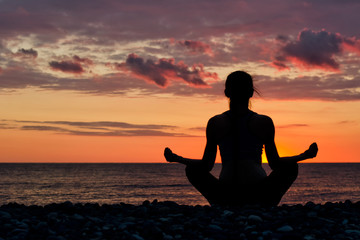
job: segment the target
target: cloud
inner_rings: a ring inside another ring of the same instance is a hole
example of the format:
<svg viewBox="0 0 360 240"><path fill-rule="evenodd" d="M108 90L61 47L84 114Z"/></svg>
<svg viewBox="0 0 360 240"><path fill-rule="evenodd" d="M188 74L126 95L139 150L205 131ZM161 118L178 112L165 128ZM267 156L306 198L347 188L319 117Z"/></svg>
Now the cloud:
<svg viewBox="0 0 360 240"><path fill-rule="evenodd" d="M290 61L299 65L303 64L304 66L311 67L318 67L333 70L339 70L339 64L334 58L336 54L339 54L343 51L342 46L343 38L338 34L329 33L324 30L318 32L307 29L304 29L298 36L297 40L288 42L280 49L280 54L274 64L282 68L287 65L283 62Z"/></svg>
<svg viewBox="0 0 360 240"><path fill-rule="evenodd" d="M0 129L4 129L2 130L9 129L14 129L17 128L12 125L5 123L0 123ZM0 121L2 122L5 120Z"/></svg>
<svg viewBox="0 0 360 240"><path fill-rule="evenodd" d="M280 70L289 69L287 63L290 62L299 67L312 68L319 68L332 71L337 71L340 69L340 65L335 57L342 55L346 47L351 51L360 53L360 42L355 38L348 38L336 33L331 33L324 30L318 31L313 31L309 29L305 29L299 33L298 38L294 41L290 41L286 36L278 36L277 40L283 44L278 54L272 64L272 65Z"/></svg>
<svg viewBox="0 0 360 240"><path fill-rule="evenodd" d="M62 72L69 73L80 74L84 72L84 70L81 65L80 63L71 61L59 61L61 62L56 61L52 61L48 63L53 70L57 70Z"/></svg>
<svg viewBox="0 0 360 240"><path fill-rule="evenodd" d="M41 73L25 68L15 67L17 68L5 68L1 74L0 86L0 90L11 90L22 89L30 87L51 91L74 91L79 93L97 95L125 95L135 92L139 95L144 96L158 94L164 94L176 96L200 96L211 99L224 97L224 81L208 82L209 88L197 88L188 86L184 86L182 82L176 81L165 88L160 88L154 84L148 84L142 80L125 74L121 72L100 77L99 79L86 78L56 77L46 73ZM261 97L265 99L300 100L302 99L332 101L336 100L347 101L360 100L360 94L359 90L360 82L357 65L348 70L348 74L345 76L340 73L328 73L320 76L303 76L295 77L259 75L254 74L255 85L262 93Z"/></svg>
<svg viewBox="0 0 360 240"><path fill-rule="evenodd" d="M29 49L26 49L22 48L20 49L19 49L17 53L14 55L19 56L23 56L28 57L37 58L38 54L38 52L37 51L32 49L33 48Z"/></svg>
<svg viewBox="0 0 360 240"><path fill-rule="evenodd" d="M178 127L174 126L168 125L144 124L134 124L123 122L112 122L108 121L90 122L83 122L61 121L18 121L20 120L12 122L23 125L19 127L20 130L29 131L39 131L54 132L59 134L63 134L83 136L124 136L128 137L137 136L173 136L182 137L186 136L189 137L194 135L189 135L172 131Z"/></svg>
<svg viewBox="0 0 360 240"><path fill-rule="evenodd" d="M189 128L189 130L194 131L198 131L205 132L206 131L206 127L192 127L194 128Z"/></svg>
<svg viewBox="0 0 360 240"><path fill-rule="evenodd" d="M31 125L29 126L23 126L22 125L21 130L28 130L45 131L51 131L62 132L66 132L69 131L63 128L56 127L50 126L37 126Z"/></svg>
<svg viewBox="0 0 360 240"><path fill-rule="evenodd" d="M186 48L190 50L191 53L199 53L206 54L210 56L214 56L214 54L210 46L210 45L200 41L188 40L176 41L173 39L171 39L171 42L177 43L177 44Z"/></svg>
<svg viewBox="0 0 360 240"><path fill-rule="evenodd" d="M280 128L287 128L302 127L309 127L309 125L307 124L288 124L286 125L280 125L275 127Z"/></svg>
<svg viewBox="0 0 360 240"><path fill-rule="evenodd" d="M75 55L74 54L73 59L74 61L78 63L83 63L88 65L92 65L93 63L93 61L91 59L87 58L80 58L79 56Z"/></svg>
<svg viewBox="0 0 360 240"><path fill-rule="evenodd" d="M162 58L155 61L149 59L145 61L144 59L133 53L128 55L126 62L118 64L115 64L115 67L120 70L128 70L134 75L142 79L155 84L161 87L167 87L170 81L175 80L186 82L188 84L195 87L207 87L208 85L205 81L205 79L210 79L216 81L219 79L216 73L206 72L201 64L193 65L190 69L185 63L181 62L175 63L175 60L172 58L168 59Z"/></svg>
<svg viewBox="0 0 360 240"><path fill-rule="evenodd" d="M102 128L106 127L121 128L125 128L130 129L128 128L143 129L165 129L176 128L175 126L169 125L144 124L132 124L124 122L103 121L91 122L84 122L64 121L18 121L16 122L25 123L37 123L48 124L63 125L81 127Z"/></svg>
<svg viewBox="0 0 360 240"><path fill-rule="evenodd" d="M261 97L267 99L279 99L292 100L303 99L314 100L337 101L345 101L360 100L360 92L359 88L360 84L360 77L356 76L351 79L344 78L341 74L337 73L338 74L331 74L327 76L303 76L294 78L280 77L259 76L255 76L256 81L255 83L257 87L261 91L262 95Z"/></svg>
<svg viewBox="0 0 360 240"><path fill-rule="evenodd" d="M356 37L350 37L352 38L348 38L344 39L344 48L351 52L355 52L356 53L359 55L360 55L360 39L354 38Z"/></svg>
<svg viewBox="0 0 360 240"><path fill-rule="evenodd" d="M63 128L48 126L44 126L32 125L30 126L25 126L21 127L21 130L44 131L56 132L56 133L72 135L83 136L115 136L122 137L145 136L178 136L176 137L183 136L190 136L185 134L177 133L173 133L157 130L144 129L140 130L141 129L129 130L112 130L94 131L78 130L74 130Z"/></svg>

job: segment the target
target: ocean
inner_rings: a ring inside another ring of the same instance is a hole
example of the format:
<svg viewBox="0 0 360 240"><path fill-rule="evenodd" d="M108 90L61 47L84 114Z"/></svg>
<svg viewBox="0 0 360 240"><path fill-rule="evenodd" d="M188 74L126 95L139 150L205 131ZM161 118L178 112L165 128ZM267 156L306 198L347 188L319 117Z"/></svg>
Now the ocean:
<svg viewBox="0 0 360 240"><path fill-rule="evenodd" d="M208 205L207 201L188 183L184 172L185 166L178 164L163 163L143 164L124 164L92 164L88 163L80 164L74 163L70 164L64 163L59 164L55 163L0 163L0 205L12 202L28 205L43 205L68 201L75 203L87 203L114 204L122 202L137 205L146 200L174 201L179 204L196 205ZM338 202L348 200L355 202L360 201L360 163L301 163L299 169L299 177L283 198L280 204L304 204L310 201L315 203ZM212 172L216 177L220 173L221 164L216 164ZM269 172L268 164L264 164L265 171Z"/></svg>

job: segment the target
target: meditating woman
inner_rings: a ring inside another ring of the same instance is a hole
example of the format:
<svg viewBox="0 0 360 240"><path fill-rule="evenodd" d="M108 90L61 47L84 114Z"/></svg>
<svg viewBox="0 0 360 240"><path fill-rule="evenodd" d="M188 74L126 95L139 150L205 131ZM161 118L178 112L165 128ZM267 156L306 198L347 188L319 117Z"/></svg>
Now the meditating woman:
<svg viewBox="0 0 360 240"><path fill-rule="evenodd" d="M208 201L212 205L241 206L247 204L259 204L265 206L274 206L278 204L283 196L298 176L298 162L307 159L315 157L318 151L316 143L311 144L308 150L296 156L286 157L279 157L277 149L274 141L275 131L274 125L270 117L258 114L249 109L249 100L253 96L254 90L252 77L248 73L241 71L232 72L227 78L225 85L225 95L230 99L230 110L210 118L206 130L207 143L201 160L184 158L174 153L167 147L164 152L165 157L168 162L178 162L186 165L186 174L190 182ZM219 146L222 164L219 180L210 173L214 165L217 151L217 146ZM272 171L268 176L261 165L261 158L263 145L269 165Z"/></svg>

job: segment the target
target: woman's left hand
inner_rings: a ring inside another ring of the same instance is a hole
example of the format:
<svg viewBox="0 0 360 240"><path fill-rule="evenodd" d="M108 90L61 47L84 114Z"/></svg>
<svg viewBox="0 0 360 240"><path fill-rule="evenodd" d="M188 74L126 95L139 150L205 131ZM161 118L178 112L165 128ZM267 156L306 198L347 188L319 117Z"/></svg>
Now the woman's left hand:
<svg viewBox="0 0 360 240"><path fill-rule="evenodd" d="M179 156L175 154L170 150L172 149L166 148L165 147L164 154L164 155L167 161L170 162L176 162L176 161L178 157Z"/></svg>

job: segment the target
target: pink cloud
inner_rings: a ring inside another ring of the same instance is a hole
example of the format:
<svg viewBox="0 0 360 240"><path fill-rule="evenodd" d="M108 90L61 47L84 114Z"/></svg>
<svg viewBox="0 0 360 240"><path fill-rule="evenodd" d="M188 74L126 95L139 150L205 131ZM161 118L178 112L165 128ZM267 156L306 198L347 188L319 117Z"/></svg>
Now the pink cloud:
<svg viewBox="0 0 360 240"><path fill-rule="evenodd" d="M33 48L29 49L26 49L22 48L20 49L19 49L17 53L13 54L16 56L20 57L24 57L37 58L38 54L38 52L37 51L32 49Z"/></svg>
<svg viewBox="0 0 360 240"><path fill-rule="evenodd" d="M291 69L287 66L287 65L280 61L273 61L270 65L280 71L287 70Z"/></svg>
<svg viewBox="0 0 360 240"><path fill-rule="evenodd" d="M286 62L289 61L293 63L298 66L313 68L321 68L330 70L334 71L339 69L339 63L334 59L335 55L342 53L343 49L342 46L343 38L338 34L330 33L323 30L318 32L307 29L302 30L295 41L286 42L284 46L279 50L281 51L280 56L277 57L277 60L272 63L277 66L281 66L282 68L286 68Z"/></svg>
<svg viewBox="0 0 360 240"><path fill-rule="evenodd" d="M127 61L116 65L115 68L123 70L127 70L139 78L155 84L161 87L166 87L171 80L178 80L183 81L192 86L199 87L208 87L208 85L205 81L205 79L218 80L217 74L215 73L206 72L201 64L195 65L191 67L187 66L185 63L181 62L176 63L173 58L168 59L162 58L156 61L149 59L145 61L144 59L133 53L128 55Z"/></svg>
<svg viewBox="0 0 360 240"><path fill-rule="evenodd" d="M54 70L60 71L68 73L80 74L84 72L84 67L86 67L89 65L93 65L93 61L91 59L87 58L82 58L76 55L74 55L71 60L53 61L49 63L50 67Z"/></svg>
<svg viewBox="0 0 360 240"><path fill-rule="evenodd" d="M190 50L191 53L199 53L206 54L210 56L212 56L214 55L210 45L200 41L187 40L177 41L172 40L170 41L175 42L181 46L182 46Z"/></svg>
<svg viewBox="0 0 360 240"><path fill-rule="evenodd" d="M87 65L92 65L93 63L93 61L91 59L87 58L80 58L79 56L75 55L74 54L73 59L74 61L78 63L83 63Z"/></svg>
<svg viewBox="0 0 360 240"><path fill-rule="evenodd" d="M319 68L330 71L339 71L340 65L335 57L343 54L344 50L360 53L360 41L355 38L348 38L343 36L338 33L331 33L324 30L318 31L314 31L307 29L305 29L299 33L298 38L294 41L290 41L287 37L281 36L277 40L283 44L278 54L272 64L275 67L280 70L288 69L287 63L290 62L296 66L302 68Z"/></svg>
<svg viewBox="0 0 360 240"><path fill-rule="evenodd" d="M55 61L51 61L49 64L52 69L55 70L68 73L80 74L84 72L84 70L81 65L77 62L69 61L61 61L59 62Z"/></svg>
<svg viewBox="0 0 360 240"><path fill-rule="evenodd" d="M354 52L360 55L360 39L354 38L356 37L350 37L352 38L348 38L344 40L344 47L347 51L352 52Z"/></svg>

